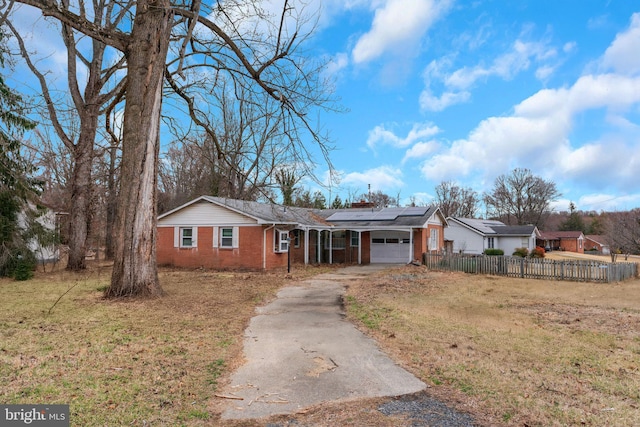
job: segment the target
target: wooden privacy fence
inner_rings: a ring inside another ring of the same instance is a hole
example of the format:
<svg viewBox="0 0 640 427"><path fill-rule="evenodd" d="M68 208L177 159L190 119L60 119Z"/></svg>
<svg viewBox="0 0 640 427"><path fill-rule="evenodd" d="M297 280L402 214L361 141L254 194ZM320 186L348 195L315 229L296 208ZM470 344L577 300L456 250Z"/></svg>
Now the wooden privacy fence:
<svg viewBox="0 0 640 427"><path fill-rule="evenodd" d="M477 256L425 254L423 256L423 264L430 269L450 271L460 271L470 273L496 275L512 277L542 279L578 281L595 282L602 282L607 283L621 281L638 276L638 263L611 263L588 260L550 260L539 258L526 258L506 256Z"/></svg>

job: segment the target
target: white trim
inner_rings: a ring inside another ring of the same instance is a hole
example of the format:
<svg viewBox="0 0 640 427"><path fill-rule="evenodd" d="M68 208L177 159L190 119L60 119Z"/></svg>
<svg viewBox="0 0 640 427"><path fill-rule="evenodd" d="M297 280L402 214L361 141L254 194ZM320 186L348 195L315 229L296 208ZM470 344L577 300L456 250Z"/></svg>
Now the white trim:
<svg viewBox="0 0 640 427"><path fill-rule="evenodd" d="M182 248L197 248L197 239L198 227L194 226L186 226L182 227L179 227L179 247ZM189 246L184 246L183 243L184 236L183 235L183 231L185 230L191 230L191 236L189 236L191 239L191 245Z"/></svg>
<svg viewBox="0 0 640 427"><path fill-rule="evenodd" d="M267 269L266 263L267 251L267 241L266 237L267 235L267 231L272 228L275 228L276 224L272 224L272 225L264 229L263 234L263 270Z"/></svg>
<svg viewBox="0 0 640 427"><path fill-rule="evenodd" d="M235 249L239 247L239 228L238 226L234 226L233 228L232 226L232 247Z"/></svg>
<svg viewBox="0 0 640 427"><path fill-rule="evenodd" d="M237 236L238 232L238 227L228 226L221 226L217 227L219 231L218 236L218 247L225 249L232 249L237 248L238 240ZM223 231L229 229L232 231L231 242L231 246L226 245L222 245L223 239L229 239L229 236L223 237Z"/></svg>

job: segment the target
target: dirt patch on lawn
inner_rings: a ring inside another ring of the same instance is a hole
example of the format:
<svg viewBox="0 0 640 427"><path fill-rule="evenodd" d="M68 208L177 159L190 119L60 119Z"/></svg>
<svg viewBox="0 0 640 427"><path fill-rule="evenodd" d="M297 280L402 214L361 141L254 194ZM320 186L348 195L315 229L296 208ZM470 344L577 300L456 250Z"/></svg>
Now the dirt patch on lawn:
<svg viewBox="0 0 640 427"><path fill-rule="evenodd" d="M532 303L528 304L514 305L513 308L523 313L528 313L541 325L553 325L573 331L586 331L621 336L632 339L637 338L640 330L640 310L607 308L556 303Z"/></svg>

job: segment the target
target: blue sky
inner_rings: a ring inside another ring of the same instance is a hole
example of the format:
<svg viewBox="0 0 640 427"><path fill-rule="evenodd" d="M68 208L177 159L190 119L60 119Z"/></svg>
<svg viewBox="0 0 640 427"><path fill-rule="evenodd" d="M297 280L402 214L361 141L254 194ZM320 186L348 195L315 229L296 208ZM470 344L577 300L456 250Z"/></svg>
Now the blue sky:
<svg viewBox="0 0 640 427"><path fill-rule="evenodd" d="M330 156L341 180L323 192L329 200L339 194L343 200L373 190L400 197L404 205L413 199L421 205L432 202L437 184L450 179L481 194L490 190L496 177L518 167L529 168L537 175L555 182L563 197L554 204L556 210L567 210L570 200L581 210L627 210L640 205L640 3L629 0L526 0L514 1L491 0L306 0L309 10L321 9L316 35L305 46L309 53L330 61L327 72L335 81L336 94L347 113L321 115L322 126L330 132L336 149ZM34 33L32 40L44 56L40 64L50 63L50 76L66 72L66 53L58 38L46 37L46 31L55 31L55 26L38 18L40 14L31 8L22 8L24 26ZM37 88L26 80L29 73L23 70L13 75L13 82ZM327 170L318 155L318 176L326 176ZM275 10L282 7L283 0L267 0ZM311 190L317 189L311 181L304 183Z"/></svg>
<svg viewBox="0 0 640 427"><path fill-rule="evenodd" d="M344 199L352 195L366 193L368 185L408 203L411 197L422 204L431 202L436 186L446 179L480 192L490 191L496 177L518 167L528 168L541 177L554 181L563 195L554 207L566 211L571 200L582 210L622 210L640 207L640 3L623 0L601 1L563 0L510 1L398 0L324 0L319 31L312 42L315 53L329 57L337 93L348 113L323 115L322 120L331 133L336 147L331 158L342 179L331 191Z"/></svg>

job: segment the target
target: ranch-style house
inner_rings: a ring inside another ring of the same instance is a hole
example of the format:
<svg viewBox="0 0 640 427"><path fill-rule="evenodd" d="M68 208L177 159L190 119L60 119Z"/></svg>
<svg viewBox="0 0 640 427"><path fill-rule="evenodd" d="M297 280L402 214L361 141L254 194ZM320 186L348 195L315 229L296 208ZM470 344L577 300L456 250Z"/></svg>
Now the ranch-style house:
<svg viewBox="0 0 640 427"><path fill-rule="evenodd" d="M207 196L201 196L158 217L157 261L161 265L240 270L272 270L286 267L291 263L317 264L324 263L366 264L373 263L407 263L421 259L424 252L442 252L444 244L444 230L448 222L436 206L377 208L368 207L345 209L311 209Z"/></svg>

